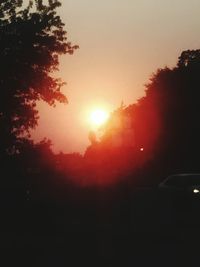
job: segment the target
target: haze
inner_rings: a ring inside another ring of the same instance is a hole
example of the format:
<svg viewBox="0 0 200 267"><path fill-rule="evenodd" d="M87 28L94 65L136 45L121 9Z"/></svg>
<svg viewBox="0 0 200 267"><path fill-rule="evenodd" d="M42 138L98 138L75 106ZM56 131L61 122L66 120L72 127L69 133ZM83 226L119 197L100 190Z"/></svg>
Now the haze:
<svg viewBox="0 0 200 267"><path fill-rule="evenodd" d="M54 144L53 148L55 152L84 152L89 143L88 134L90 127L87 122L87 115L89 111L97 107L104 107L111 111L119 107L122 100L127 105L134 102L144 94L144 85L155 70L165 66L174 66L182 50L200 48L200 0L180 0L111 0L92 1L86 0L67 0L62 2L62 7L59 11L68 31L69 41L80 46L73 56L67 55L61 58L60 72L58 74L68 84L62 88L69 100L69 105L57 104L56 108L49 107L44 103L39 103L40 117L39 125L33 133L34 140L38 141L45 137L50 138Z"/></svg>

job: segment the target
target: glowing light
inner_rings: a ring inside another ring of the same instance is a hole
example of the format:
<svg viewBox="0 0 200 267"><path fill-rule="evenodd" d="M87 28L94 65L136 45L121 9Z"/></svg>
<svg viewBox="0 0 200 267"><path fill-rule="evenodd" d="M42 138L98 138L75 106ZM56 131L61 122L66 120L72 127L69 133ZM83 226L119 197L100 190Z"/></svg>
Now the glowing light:
<svg viewBox="0 0 200 267"><path fill-rule="evenodd" d="M194 188L193 193L196 194L200 193L199 189L195 189Z"/></svg>
<svg viewBox="0 0 200 267"><path fill-rule="evenodd" d="M140 148L140 151L143 152L144 150L144 148Z"/></svg>
<svg viewBox="0 0 200 267"><path fill-rule="evenodd" d="M93 125L97 126L101 126L102 125L107 121L109 117L109 113L102 109L97 109L93 111L90 115L90 121Z"/></svg>

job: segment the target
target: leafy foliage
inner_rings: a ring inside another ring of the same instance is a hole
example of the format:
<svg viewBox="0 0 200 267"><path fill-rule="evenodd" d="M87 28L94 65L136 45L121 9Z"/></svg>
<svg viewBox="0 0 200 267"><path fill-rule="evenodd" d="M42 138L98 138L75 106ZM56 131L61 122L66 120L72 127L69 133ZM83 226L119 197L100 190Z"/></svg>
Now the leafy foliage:
<svg viewBox="0 0 200 267"><path fill-rule="evenodd" d="M60 18L57 14L56 9L62 4L56 0L51 0L45 5L42 0L29 1L28 5L25 7L25 1L19 0L5 0L0 2L0 90L1 94L0 103L0 153L8 152L13 153L17 151L16 142L19 137L26 134L29 137L29 130L33 128L37 125L38 117L38 112L36 106L36 101L43 100L54 107L55 101L67 103L67 97L60 91L63 83L60 79L54 77L53 72L58 70L59 60L59 55L66 54L72 54L78 46L73 46L67 39L67 34L64 29L64 25Z"/></svg>

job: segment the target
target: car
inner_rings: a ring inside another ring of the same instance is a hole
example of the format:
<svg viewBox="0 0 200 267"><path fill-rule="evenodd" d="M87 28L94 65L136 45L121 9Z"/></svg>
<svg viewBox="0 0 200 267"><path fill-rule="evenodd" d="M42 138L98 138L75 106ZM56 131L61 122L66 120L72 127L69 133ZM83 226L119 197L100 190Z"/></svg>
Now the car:
<svg viewBox="0 0 200 267"><path fill-rule="evenodd" d="M131 204L131 221L132 229L141 234L148 233L154 234L158 236L158 233L165 236L177 233L182 229L184 233L188 229L199 228L200 233L200 173L179 173L177 174L173 174L164 179L161 183L156 186L151 187L139 188L133 193Z"/></svg>
<svg viewBox="0 0 200 267"><path fill-rule="evenodd" d="M181 174L176 174L168 176L164 181L159 184L159 188L167 191L176 192L181 192L186 194L190 194L193 196L195 196L200 197L200 174L198 173L186 173Z"/></svg>
<svg viewBox="0 0 200 267"><path fill-rule="evenodd" d="M200 173L181 173L179 174L174 174L167 177L164 181L159 184L158 188L159 202L160 210L160 214L165 215L166 221L176 224L179 227L189 227L193 225L200 228Z"/></svg>

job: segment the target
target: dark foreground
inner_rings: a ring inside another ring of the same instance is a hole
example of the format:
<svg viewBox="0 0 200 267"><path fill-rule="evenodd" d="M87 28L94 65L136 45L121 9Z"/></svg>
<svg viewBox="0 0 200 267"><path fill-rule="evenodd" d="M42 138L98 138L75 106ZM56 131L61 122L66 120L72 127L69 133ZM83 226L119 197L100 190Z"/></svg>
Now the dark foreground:
<svg viewBox="0 0 200 267"><path fill-rule="evenodd" d="M199 264L199 255L200 225L198 221L198 199L195 204L181 203L174 203L165 199L155 190L145 189L127 190L85 190L68 192L54 198L39 196L35 197L27 196L25 200L20 193L7 195L1 195L1 210L0 249L1 253L0 266L33 266L37 267L66 266L106 266L193 266Z"/></svg>

